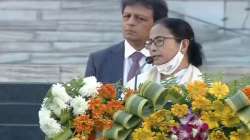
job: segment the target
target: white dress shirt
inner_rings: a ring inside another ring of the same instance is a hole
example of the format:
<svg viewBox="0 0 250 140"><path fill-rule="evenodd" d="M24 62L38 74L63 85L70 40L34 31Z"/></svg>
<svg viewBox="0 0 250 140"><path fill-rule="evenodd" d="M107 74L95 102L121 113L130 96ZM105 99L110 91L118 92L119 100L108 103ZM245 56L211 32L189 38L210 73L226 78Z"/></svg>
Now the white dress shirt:
<svg viewBox="0 0 250 140"><path fill-rule="evenodd" d="M132 65L132 58L129 57L133 54L133 53L137 51L138 50L136 50L131 46L127 40L124 41L125 45L124 43L125 48L124 61L123 79L123 85L126 85L128 81L127 80L128 73ZM140 52L144 55L142 59L141 59L139 63L140 65L140 67L144 64L146 63L145 58L149 56L150 56L149 51L147 49L143 48L143 49L138 52ZM141 69L141 73L143 73L147 71L150 71L152 67L152 65L151 64L147 64Z"/></svg>

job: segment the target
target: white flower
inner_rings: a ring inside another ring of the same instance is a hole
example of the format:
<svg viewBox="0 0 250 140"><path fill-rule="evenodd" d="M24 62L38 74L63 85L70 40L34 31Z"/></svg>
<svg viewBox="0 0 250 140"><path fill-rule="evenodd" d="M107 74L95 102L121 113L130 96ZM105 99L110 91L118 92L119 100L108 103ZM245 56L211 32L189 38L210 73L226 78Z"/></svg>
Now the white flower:
<svg viewBox="0 0 250 140"><path fill-rule="evenodd" d="M172 134L171 136L171 140L178 140L178 137L176 135Z"/></svg>
<svg viewBox="0 0 250 140"><path fill-rule="evenodd" d="M88 108L88 102L80 96L78 96L72 99L70 104L73 108L73 114L76 115L81 115L85 113L85 112Z"/></svg>
<svg viewBox="0 0 250 140"><path fill-rule="evenodd" d="M51 103L49 105L49 110L50 108L53 112L54 113L59 117L61 113L62 110L67 108L69 107L67 103L68 102L72 99L67 93L65 89L62 84L56 83L58 84L53 84L51 89L52 97L53 95L52 99L53 99Z"/></svg>
<svg viewBox="0 0 250 140"><path fill-rule="evenodd" d="M42 106L43 107L44 106L48 99L48 97L46 97L43 99Z"/></svg>
<svg viewBox="0 0 250 140"><path fill-rule="evenodd" d="M194 136L195 138L198 133L198 130L193 128L192 131L193 138Z"/></svg>
<svg viewBox="0 0 250 140"><path fill-rule="evenodd" d="M192 123L192 124L197 126L201 126L203 123L201 119L196 119L198 120L194 120Z"/></svg>
<svg viewBox="0 0 250 140"><path fill-rule="evenodd" d="M52 138L64 130L62 128L61 126L55 119L50 117L51 113L50 110L49 110L43 106L42 107L39 111L39 122L41 130L50 138Z"/></svg>
<svg viewBox="0 0 250 140"><path fill-rule="evenodd" d="M87 97L92 96L92 97L96 95L98 93L98 89L101 85L101 83L96 81L98 80L93 76L85 78L84 79L84 85L80 88L79 92L83 97Z"/></svg>
<svg viewBox="0 0 250 140"><path fill-rule="evenodd" d="M51 92L53 96L59 98L64 102L68 102L71 98L67 93L65 89L61 84L57 83L58 84L53 84L52 87Z"/></svg>
<svg viewBox="0 0 250 140"><path fill-rule="evenodd" d="M51 111L46 108L46 107L42 105L41 109L39 111L39 119L44 119L50 118L51 112ZM41 121L42 120L40 120L40 121Z"/></svg>
<svg viewBox="0 0 250 140"><path fill-rule="evenodd" d="M54 96L53 101L49 106L50 109L59 117L61 114L62 110L68 108L69 106L62 100L59 98L55 97Z"/></svg>

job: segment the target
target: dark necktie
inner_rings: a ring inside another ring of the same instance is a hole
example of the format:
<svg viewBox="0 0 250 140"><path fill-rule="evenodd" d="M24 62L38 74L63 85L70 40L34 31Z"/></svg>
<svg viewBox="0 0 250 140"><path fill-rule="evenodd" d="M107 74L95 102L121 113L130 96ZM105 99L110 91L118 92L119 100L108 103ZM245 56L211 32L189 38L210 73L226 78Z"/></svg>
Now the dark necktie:
<svg viewBox="0 0 250 140"><path fill-rule="evenodd" d="M140 73L139 68L140 70L140 66L139 62L144 55L140 52L136 52L134 53L129 57L132 58L132 64L129 71L127 79L127 81L131 80L136 74L136 72Z"/></svg>

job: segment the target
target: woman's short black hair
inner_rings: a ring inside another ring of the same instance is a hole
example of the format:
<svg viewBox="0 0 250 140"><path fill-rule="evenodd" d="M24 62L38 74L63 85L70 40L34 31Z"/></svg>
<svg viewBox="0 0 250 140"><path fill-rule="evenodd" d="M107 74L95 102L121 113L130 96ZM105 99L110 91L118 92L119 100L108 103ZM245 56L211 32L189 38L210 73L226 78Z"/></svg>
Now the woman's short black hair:
<svg viewBox="0 0 250 140"><path fill-rule="evenodd" d="M168 8L166 2L163 0L123 0L121 1L121 5L122 13L123 13L126 6L132 6L130 5L140 4L148 8L152 9L153 13L154 22L155 21L156 21L160 19L168 16Z"/></svg>
<svg viewBox="0 0 250 140"><path fill-rule="evenodd" d="M190 42L187 53L188 53L188 58L190 63L197 67L201 66L203 62L203 58L202 47L198 42L196 42L193 29L192 28L187 22L181 19L173 18L164 18L160 20L155 24L160 24L164 26L166 28L177 38L176 41L180 43L182 39L188 39Z"/></svg>

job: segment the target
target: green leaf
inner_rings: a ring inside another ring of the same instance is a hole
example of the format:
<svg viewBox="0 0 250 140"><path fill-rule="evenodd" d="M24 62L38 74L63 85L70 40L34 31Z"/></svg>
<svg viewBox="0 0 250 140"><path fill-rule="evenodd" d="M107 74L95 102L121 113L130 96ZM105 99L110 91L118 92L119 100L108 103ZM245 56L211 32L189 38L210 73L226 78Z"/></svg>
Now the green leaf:
<svg viewBox="0 0 250 140"><path fill-rule="evenodd" d="M50 140L68 140L73 134L73 133L70 128L65 128L64 131L59 134L55 137Z"/></svg>
<svg viewBox="0 0 250 140"><path fill-rule="evenodd" d="M78 96L80 95L79 91L82 86L84 86L85 83L83 82L83 78L79 78L81 77L74 79L69 82L65 83L64 86L66 90L67 93L72 97Z"/></svg>
<svg viewBox="0 0 250 140"><path fill-rule="evenodd" d="M73 119L72 118L71 110L67 109L64 110L62 110L60 117L60 124L68 124L68 121Z"/></svg>

